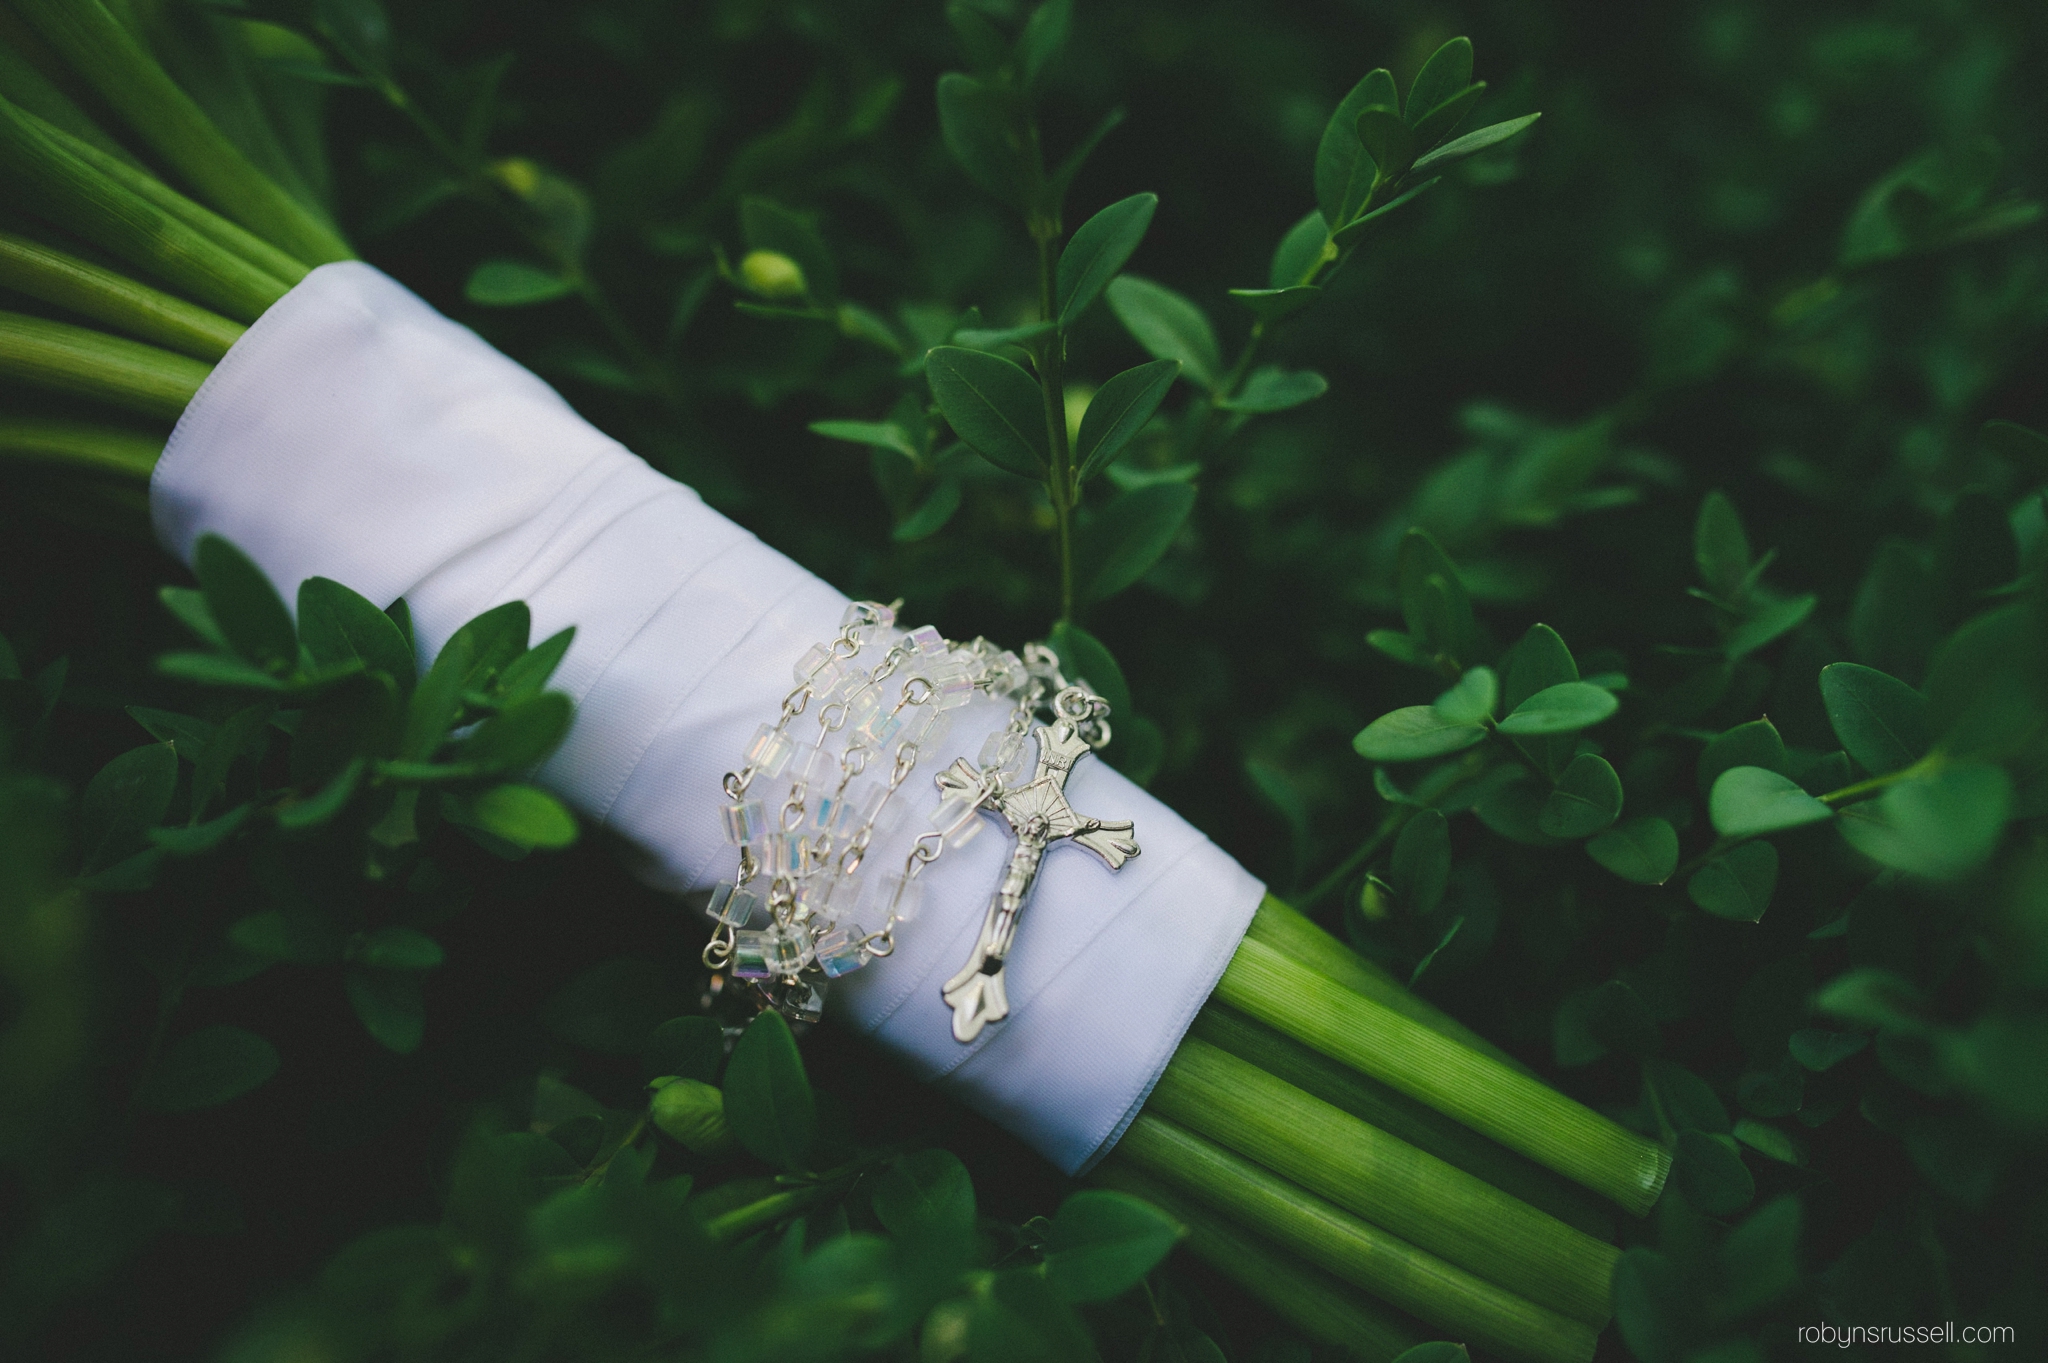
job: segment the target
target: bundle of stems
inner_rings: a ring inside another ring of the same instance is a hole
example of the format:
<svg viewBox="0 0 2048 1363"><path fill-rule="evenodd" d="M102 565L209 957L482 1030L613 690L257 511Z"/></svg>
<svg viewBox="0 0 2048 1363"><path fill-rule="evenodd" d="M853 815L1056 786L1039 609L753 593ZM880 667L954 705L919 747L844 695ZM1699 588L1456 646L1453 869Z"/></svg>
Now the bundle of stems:
<svg viewBox="0 0 2048 1363"><path fill-rule="evenodd" d="M1444 1333L1510 1359L1587 1360L1611 1310L1613 1207L1640 1217L1657 1200L1671 1163L1663 1147L1578 1104L1270 896L1142 1112L1095 1177L1156 1200L1185 1220L1192 1249L1311 1334L1371 1359L1389 1359L1416 1339ZM10 206L34 220L0 222L0 290L34 301L40 312L0 311L0 380L145 420L142 426L68 412L0 415L0 454L103 478L146 479L169 427L241 333L314 265L349 255L326 213L266 174L159 65L135 33L99 0L8 0L0 6L0 182ZM84 85L123 120L126 144L98 126L64 90ZM185 196L148 168L153 159L206 202Z"/></svg>

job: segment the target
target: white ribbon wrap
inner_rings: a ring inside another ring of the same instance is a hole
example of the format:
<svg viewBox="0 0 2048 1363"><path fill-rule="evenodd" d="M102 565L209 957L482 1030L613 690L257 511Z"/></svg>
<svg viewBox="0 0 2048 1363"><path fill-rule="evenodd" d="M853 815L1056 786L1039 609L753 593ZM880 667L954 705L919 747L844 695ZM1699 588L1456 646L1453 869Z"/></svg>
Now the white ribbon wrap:
<svg viewBox="0 0 2048 1363"><path fill-rule="evenodd" d="M590 426L544 383L371 267L348 262L315 269L231 349L184 413L153 476L152 511L161 542L189 564L199 536L218 532L246 550L287 595L314 574L339 580L381 605L406 597L423 651L430 655L467 619L503 601L528 601L536 640L572 624L578 631L555 682L578 702L572 733L539 775L544 784L651 853L656 883L675 890L704 889L734 864L715 815L721 776L736 765L756 726L776 715L803 649L836 634L846 599ZM1081 848L1051 848L1006 970L1012 1015L967 1046L954 1041L939 985L965 962L1010 847L995 829L927 868L924 913L900 931L896 954L834 984L830 1010L1073 1173L1087 1168L1122 1135L1227 963L1263 892L1257 881L1177 815L1099 760L1081 762L1067 788L1076 810L1133 821L1143 853L1115 874ZM988 718L956 729L903 788L918 827L938 799L930 775L978 748L996 708L972 707Z"/></svg>

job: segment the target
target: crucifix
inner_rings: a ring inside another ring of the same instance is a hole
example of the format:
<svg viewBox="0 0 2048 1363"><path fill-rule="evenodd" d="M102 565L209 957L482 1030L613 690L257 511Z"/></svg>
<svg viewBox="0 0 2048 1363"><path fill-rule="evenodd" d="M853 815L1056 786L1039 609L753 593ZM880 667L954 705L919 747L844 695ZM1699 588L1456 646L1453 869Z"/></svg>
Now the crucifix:
<svg viewBox="0 0 2048 1363"><path fill-rule="evenodd" d="M1001 816L1017 840L968 962L941 990L954 1012L953 1035L962 1043L973 1041L986 1024L1001 1020L1009 1013L1003 978L1005 961L1045 852L1054 842L1068 838L1098 855L1114 871L1140 852L1129 821L1113 822L1080 815L1068 803L1063 786L1077 761L1092 751L1092 744L1077 731L1097 703L1082 688L1068 687L1055 697L1055 723L1035 729L1037 764L1033 780L1010 790L994 784L964 758L934 778L946 795L975 800L981 810Z"/></svg>

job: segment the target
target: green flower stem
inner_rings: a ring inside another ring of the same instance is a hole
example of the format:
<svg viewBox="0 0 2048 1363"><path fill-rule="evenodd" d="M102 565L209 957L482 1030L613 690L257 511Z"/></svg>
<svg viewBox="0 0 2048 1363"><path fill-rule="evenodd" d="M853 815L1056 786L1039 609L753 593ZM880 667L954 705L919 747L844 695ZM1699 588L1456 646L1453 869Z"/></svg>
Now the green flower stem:
<svg viewBox="0 0 2048 1363"><path fill-rule="evenodd" d="M138 136L218 209L286 252L311 264L351 259L352 251L329 220L285 191L261 171L213 123L194 100L169 77L139 41L99 0L15 0L14 9L120 114Z"/></svg>
<svg viewBox="0 0 2048 1363"><path fill-rule="evenodd" d="M1358 954L1282 900L1268 894L1255 912L1248 935L1339 985L1506 1066L1533 1077L1525 1065L1442 1010L1408 990L1392 974Z"/></svg>
<svg viewBox="0 0 2048 1363"><path fill-rule="evenodd" d="M1041 339L1035 353L1035 365L1043 398L1051 460L1046 486L1054 510L1059 578L1059 622L1072 621L1075 601L1073 527L1077 493L1067 428L1063 382L1064 332L1057 328ZM1055 297L1058 221L1034 216L1030 225L1037 247L1042 320L1056 320Z"/></svg>
<svg viewBox="0 0 2048 1363"><path fill-rule="evenodd" d="M165 437L139 431L59 419L0 417L0 458L40 463L81 471L113 474L146 484L165 443Z"/></svg>
<svg viewBox="0 0 2048 1363"><path fill-rule="evenodd" d="M56 127L45 127L53 142L107 179L176 219L230 255L252 266L286 288L302 279L310 267L235 223L171 188L154 174Z"/></svg>
<svg viewBox="0 0 2048 1363"><path fill-rule="evenodd" d="M1593 1355L1598 1333L1588 1324L1545 1309L1422 1250L1201 1137L1156 1116L1141 1114L1116 1147L1120 1157L1343 1279L1461 1339L1509 1358L1548 1363L1586 1363Z"/></svg>
<svg viewBox="0 0 2048 1363"><path fill-rule="evenodd" d="M1661 1146L1582 1106L1522 1072L1322 976L1253 936L1240 945L1215 991L1215 998L1422 1102L1608 1198L1636 1216L1646 1213L1661 1193L1670 1168L1670 1154Z"/></svg>
<svg viewBox="0 0 2048 1363"><path fill-rule="evenodd" d="M155 183L151 178L91 149L0 98L0 181L39 215L152 274L196 302L243 323L252 322L288 290L291 285L232 252L139 190L137 183ZM132 179L121 180L108 170L117 167ZM101 157L96 164L84 152Z"/></svg>
<svg viewBox="0 0 2048 1363"><path fill-rule="evenodd" d="M1339 1348L1364 1363L1389 1363L1421 1339L1413 1324L1369 1304L1347 1285L1292 1255L1282 1252L1119 1156L1114 1156L1093 1175L1098 1184L1135 1195L1159 1206L1187 1226L1187 1245L1197 1256L1263 1302L1306 1335Z"/></svg>
<svg viewBox="0 0 2048 1363"><path fill-rule="evenodd" d="M212 369L205 363L142 343L67 324L11 312L0 312L0 376L37 387L94 399L149 416L175 421Z"/></svg>
<svg viewBox="0 0 2048 1363"><path fill-rule="evenodd" d="M704 1220L704 1230L715 1243L730 1244L775 1224L843 1192L839 1184L819 1183L783 1189Z"/></svg>
<svg viewBox="0 0 2048 1363"><path fill-rule="evenodd" d="M1821 802L1832 807L1839 804L1853 802L1881 792L1898 783L1931 775L1946 764L1946 756L1937 748L1909 766L1892 772L1881 774L1816 797Z"/></svg>
<svg viewBox="0 0 2048 1363"><path fill-rule="evenodd" d="M221 359L246 328L222 316L31 239L0 230L0 285L80 314L140 339L207 362Z"/></svg>
<svg viewBox="0 0 2048 1363"><path fill-rule="evenodd" d="M1599 1327L1611 1316L1611 1286L1619 1251L1555 1219L1466 1172L1202 1040L1184 1040L1147 1101L1146 1109L1254 1161L1417 1246L1539 1305Z"/></svg>
<svg viewBox="0 0 2048 1363"><path fill-rule="evenodd" d="M1212 1003L1199 1013L1188 1035L1223 1049L1269 1074L1474 1176L1598 1240L1613 1240L1616 1230L1613 1215L1585 1190L1409 1097L1321 1055L1289 1037L1232 1010Z"/></svg>

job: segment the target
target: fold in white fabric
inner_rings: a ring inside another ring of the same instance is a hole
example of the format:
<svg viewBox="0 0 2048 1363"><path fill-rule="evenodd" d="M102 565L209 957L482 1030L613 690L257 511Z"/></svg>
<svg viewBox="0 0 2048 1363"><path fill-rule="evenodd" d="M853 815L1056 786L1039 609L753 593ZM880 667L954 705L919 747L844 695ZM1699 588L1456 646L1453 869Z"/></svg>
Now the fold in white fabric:
<svg viewBox="0 0 2048 1363"><path fill-rule="evenodd" d="M353 262L319 267L262 317L221 362L183 415L155 472L151 505L160 540L189 564L199 536L218 532L246 550L288 596L309 575L335 578L382 605L404 596L428 657L468 618L506 600L529 602L536 640L572 624L578 631L556 681L579 705L572 732L538 779L648 852L657 884L679 891L706 888L734 865L716 816L720 776L735 767L755 727L776 714L800 653L835 634L847 599L587 424L546 384L373 268ZM1114 874L1080 848L1054 847L1047 858L1007 969L1012 1015L967 1046L954 1041L939 985L966 960L1009 845L997 829L945 855L926 872L925 910L902 930L896 954L834 984L827 1010L1024 1139L1068 1173L1085 1169L1113 1144L1136 1113L1235 949L1263 892L1257 881L1177 815L1097 759L1081 762L1067 788L1080 812L1134 820L1143 854ZM981 722L959 726L904 787L917 829L938 799L929 775L978 748L999 708L977 707Z"/></svg>

